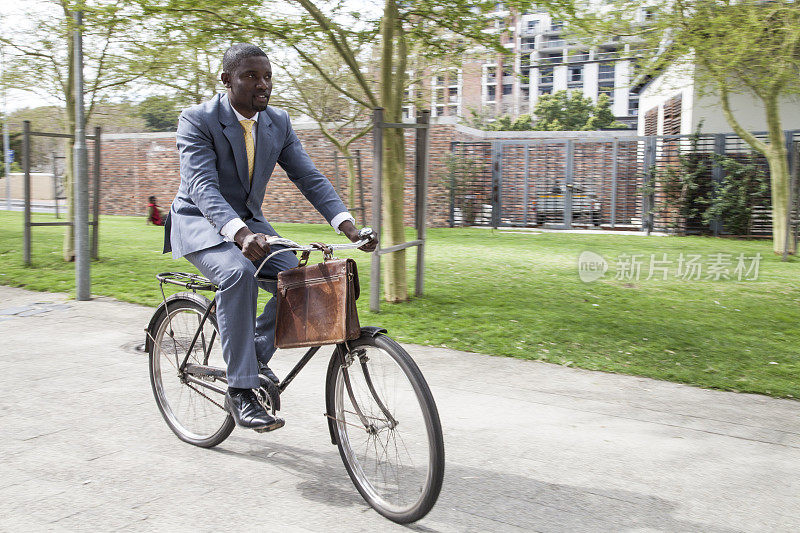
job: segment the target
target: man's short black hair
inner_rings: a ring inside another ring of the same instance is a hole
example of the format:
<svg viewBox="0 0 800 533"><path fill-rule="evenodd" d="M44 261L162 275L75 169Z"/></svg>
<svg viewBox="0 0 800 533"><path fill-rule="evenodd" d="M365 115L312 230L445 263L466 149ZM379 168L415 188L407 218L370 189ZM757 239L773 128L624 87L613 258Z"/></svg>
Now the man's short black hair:
<svg viewBox="0 0 800 533"><path fill-rule="evenodd" d="M258 46L247 43L236 43L226 50L223 56L222 65L222 72L231 73L238 67L242 60L248 57L258 56L267 57L267 54Z"/></svg>

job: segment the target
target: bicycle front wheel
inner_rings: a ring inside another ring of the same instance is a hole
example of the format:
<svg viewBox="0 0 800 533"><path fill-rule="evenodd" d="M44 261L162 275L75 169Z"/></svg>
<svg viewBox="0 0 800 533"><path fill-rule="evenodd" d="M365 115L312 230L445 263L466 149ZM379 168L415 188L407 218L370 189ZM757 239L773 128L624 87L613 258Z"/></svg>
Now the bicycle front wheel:
<svg viewBox="0 0 800 533"><path fill-rule="evenodd" d="M189 355L188 363L225 368L215 313L210 313L200 329L203 314L211 303L207 298L193 293L179 293L170 297L152 327L150 349L150 371L151 383L156 402L168 426L181 440L202 447L213 447L227 438L235 427L235 423L224 407L223 393L228 387L223 380L209 376L202 376L202 385L191 381L191 377L179 372L179 367L196 335L195 343Z"/></svg>
<svg viewBox="0 0 800 533"><path fill-rule="evenodd" d="M438 498L444 474L444 446L441 426L435 402L421 371L405 350L397 343L385 335L365 336L348 343L350 350L345 355L343 364L335 364L329 376L328 405L333 407L334 431L340 454L350 477L365 500L382 515L398 523L409 523L420 519L428 513Z"/></svg>

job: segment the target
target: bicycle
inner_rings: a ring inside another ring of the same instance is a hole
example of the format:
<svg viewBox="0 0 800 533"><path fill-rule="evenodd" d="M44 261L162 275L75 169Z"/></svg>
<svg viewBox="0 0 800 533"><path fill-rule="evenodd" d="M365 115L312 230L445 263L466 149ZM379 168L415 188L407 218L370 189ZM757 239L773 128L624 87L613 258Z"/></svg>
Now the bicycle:
<svg viewBox="0 0 800 533"><path fill-rule="evenodd" d="M361 336L354 340L336 344L330 358L326 376L325 413L332 443L336 445L349 476L362 497L380 514L397 523L409 523L424 517L434 505L441 489L444 471L444 448L441 424L432 394L420 370L409 354L380 327L361 327ZM196 291L216 291L217 287L205 277L180 271L157 274L163 298L145 330L151 383L157 405L168 426L181 440L197 446L210 448L223 442L233 431L235 422L222 403L227 381L215 314L215 302ZM310 347L279 385L261 374L258 395L265 407L274 414L281 408L281 395L322 346ZM282 251L319 251L317 247L300 245L287 239L272 238L271 243L286 246ZM175 284L191 291L165 296L163 284ZM353 249L367 243L365 239L355 243L328 245L332 250ZM258 277L260 281L276 282L274 278Z"/></svg>

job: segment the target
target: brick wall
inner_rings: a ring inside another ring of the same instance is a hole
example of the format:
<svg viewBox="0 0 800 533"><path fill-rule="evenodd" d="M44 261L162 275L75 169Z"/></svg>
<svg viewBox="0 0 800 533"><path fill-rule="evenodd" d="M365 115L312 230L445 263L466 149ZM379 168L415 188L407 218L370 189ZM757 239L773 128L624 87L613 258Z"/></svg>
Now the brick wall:
<svg viewBox="0 0 800 533"><path fill-rule="evenodd" d="M142 134L116 134L103 136L101 175L101 213L106 214L145 216L148 195L156 196L162 209L168 207L180 183L178 157L174 133L146 133ZM428 198L428 225L434 227L449 226L450 208L450 194L444 184L449 178L446 162L451 150L452 141L477 142L490 141L489 132L481 132L446 123L433 125L431 132ZM268 185L263 210L270 222L298 222L325 223L323 219L288 179L281 168L277 167ZM346 161L339 157L336 161L333 147L316 128L297 124L296 131L303 145L321 172L328 177L347 205ZM360 224L367 224L371 221L372 175L372 138L370 134L351 145L353 153L360 152L366 217L356 209L360 207L357 194L355 205L348 205ZM406 141L405 224L413 227L414 213L414 130L408 130ZM607 151L590 149L582 160L588 169L600 169L609 164ZM507 138L557 137L570 132L491 132L492 138ZM550 176L554 169L537 169L534 164L532 175ZM485 193L489 193L490 184L484 184ZM595 132L584 132L584 136L590 137Z"/></svg>
<svg viewBox="0 0 800 533"><path fill-rule="evenodd" d="M148 195L156 195L160 206L167 208L179 185L179 165L174 133L140 134L113 134L104 136L102 142L101 185L101 212L105 214L145 216ZM323 218L308 202L286 176L278 165L269 183L262 211L271 222L324 222ZM456 134L454 125L432 127L430 153L430 174L428 196L429 222L430 226L444 226L448 224L449 208L449 196L446 189L440 184L445 159ZM321 172L330 179L347 204L346 161L340 158L335 162L333 147L316 128L297 127L296 132L304 147ZM353 152L360 151L367 219L371 220L372 139L369 135L350 146ZM414 133L406 134L406 153L405 220L407 225L413 225L414 213ZM359 208L357 194L356 205L349 208Z"/></svg>

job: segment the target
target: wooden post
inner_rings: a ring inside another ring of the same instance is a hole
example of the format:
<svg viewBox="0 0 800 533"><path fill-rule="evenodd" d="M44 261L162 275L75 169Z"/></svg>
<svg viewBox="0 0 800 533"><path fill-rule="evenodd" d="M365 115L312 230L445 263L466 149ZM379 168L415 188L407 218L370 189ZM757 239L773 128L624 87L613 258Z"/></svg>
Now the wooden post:
<svg viewBox="0 0 800 533"><path fill-rule="evenodd" d="M31 193L30 160L30 121L26 120L23 123L23 159L24 181L24 231L23 254L23 261L26 266L31 266Z"/></svg>
<svg viewBox="0 0 800 533"><path fill-rule="evenodd" d="M379 239L383 238L381 231L382 203L382 178L383 130L383 108L375 108L373 114L373 191L372 222L373 230L377 232ZM372 255L370 286L370 310L376 313L380 311L380 248L380 243Z"/></svg>

